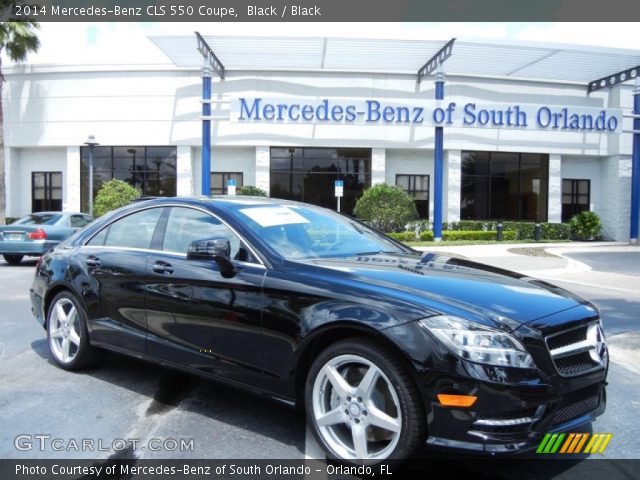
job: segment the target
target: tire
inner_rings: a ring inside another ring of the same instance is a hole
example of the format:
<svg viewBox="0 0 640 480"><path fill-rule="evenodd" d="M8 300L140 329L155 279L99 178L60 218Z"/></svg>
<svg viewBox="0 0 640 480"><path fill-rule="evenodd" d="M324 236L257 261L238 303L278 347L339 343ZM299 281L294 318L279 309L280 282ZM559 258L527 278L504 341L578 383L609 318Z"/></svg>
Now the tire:
<svg viewBox="0 0 640 480"><path fill-rule="evenodd" d="M307 377L305 388L305 403L307 418L317 440L329 457L348 464L373 464L406 459L426 440L426 419L423 405L413 379L400 359L389 349L369 339L354 338L337 342L328 347L314 360Z"/></svg>
<svg viewBox="0 0 640 480"><path fill-rule="evenodd" d="M8 264L13 265L18 265L22 260L24 256L20 255L4 254L3 257Z"/></svg>
<svg viewBox="0 0 640 480"><path fill-rule="evenodd" d="M90 344L85 311L74 295L67 291L63 291L55 296L51 303L47 313L47 338L50 351L56 363L65 370L78 370L94 365L99 358L99 351Z"/></svg>

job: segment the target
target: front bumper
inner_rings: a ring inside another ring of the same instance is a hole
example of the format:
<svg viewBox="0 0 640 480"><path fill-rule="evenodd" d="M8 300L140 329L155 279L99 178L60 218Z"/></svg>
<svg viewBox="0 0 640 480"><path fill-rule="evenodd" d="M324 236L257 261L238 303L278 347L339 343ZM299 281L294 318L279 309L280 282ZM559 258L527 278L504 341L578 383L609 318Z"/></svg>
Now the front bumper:
<svg viewBox="0 0 640 480"><path fill-rule="evenodd" d="M519 453L537 448L546 433L559 432L575 432L579 427L592 421L604 412L606 407L606 382L600 381L588 386L561 396L540 394L534 391L528 392L518 388L496 392L492 387L482 386L475 392L479 399L477 408L469 409L454 409L433 404L428 427L429 435L426 442L430 447L460 450L490 454Z"/></svg>

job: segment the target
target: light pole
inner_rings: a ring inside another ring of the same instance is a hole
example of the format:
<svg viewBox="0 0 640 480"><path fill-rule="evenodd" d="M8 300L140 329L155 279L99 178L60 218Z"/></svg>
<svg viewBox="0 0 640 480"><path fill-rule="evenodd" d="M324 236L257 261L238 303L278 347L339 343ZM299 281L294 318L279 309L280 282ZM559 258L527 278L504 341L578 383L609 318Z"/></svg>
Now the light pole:
<svg viewBox="0 0 640 480"><path fill-rule="evenodd" d="M89 202L89 215L93 216L93 150L95 146L99 145L94 136L89 134L87 140L83 143L89 147Z"/></svg>

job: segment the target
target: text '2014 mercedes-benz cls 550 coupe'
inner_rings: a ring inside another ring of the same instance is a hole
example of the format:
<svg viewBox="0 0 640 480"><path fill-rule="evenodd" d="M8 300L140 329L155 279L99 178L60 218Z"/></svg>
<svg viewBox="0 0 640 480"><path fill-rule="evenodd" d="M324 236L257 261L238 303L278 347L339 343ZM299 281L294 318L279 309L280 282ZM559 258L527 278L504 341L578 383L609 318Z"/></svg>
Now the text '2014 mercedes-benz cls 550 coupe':
<svg viewBox="0 0 640 480"><path fill-rule="evenodd" d="M34 315L46 329L51 353L60 367L71 370L89 366L104 348L236 385L303 407L318 441L329 456L347 462L378 462L409 457L421 444L477 452L517 452L536 447L544 433L572 429L604 412L608 354L598 310L591 303L556 286L519 274L444 255L417 252L348 217L316 206L274 199L226 196L218 197L153 199L137 202L102 217L43 256L37 266L31 294Z"/></svg>

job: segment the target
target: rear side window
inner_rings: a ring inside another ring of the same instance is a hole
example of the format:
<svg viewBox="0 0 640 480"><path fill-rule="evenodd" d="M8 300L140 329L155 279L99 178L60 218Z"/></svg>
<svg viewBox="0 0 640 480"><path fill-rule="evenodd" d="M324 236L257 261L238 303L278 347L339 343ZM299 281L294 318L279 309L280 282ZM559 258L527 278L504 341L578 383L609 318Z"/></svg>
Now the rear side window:
<svg viewBox="0 0 640 480"><path fill-rule="evenodd" d="M70 226L76 228L80 228L85 226L89 223L91 222L91 217L85 216L86 215L81 215L77 214L79 215L71 215L70 218Z"/></svg>
<svg viewBox="0 0 640 480"><path fill-rule="evenodd" d="M108 227L104 229L90 240L86 245L133 248L150 249L152 238L163 208L153 208L129 215L113 223Z"/></svg>
<svg viewBox="0 0 640 480"><path fill-rule="evenodd" d="M29 225L53 225L58 222L62 216L58 214L32 214L21 218L14 222L14 224Z"/></svg>

